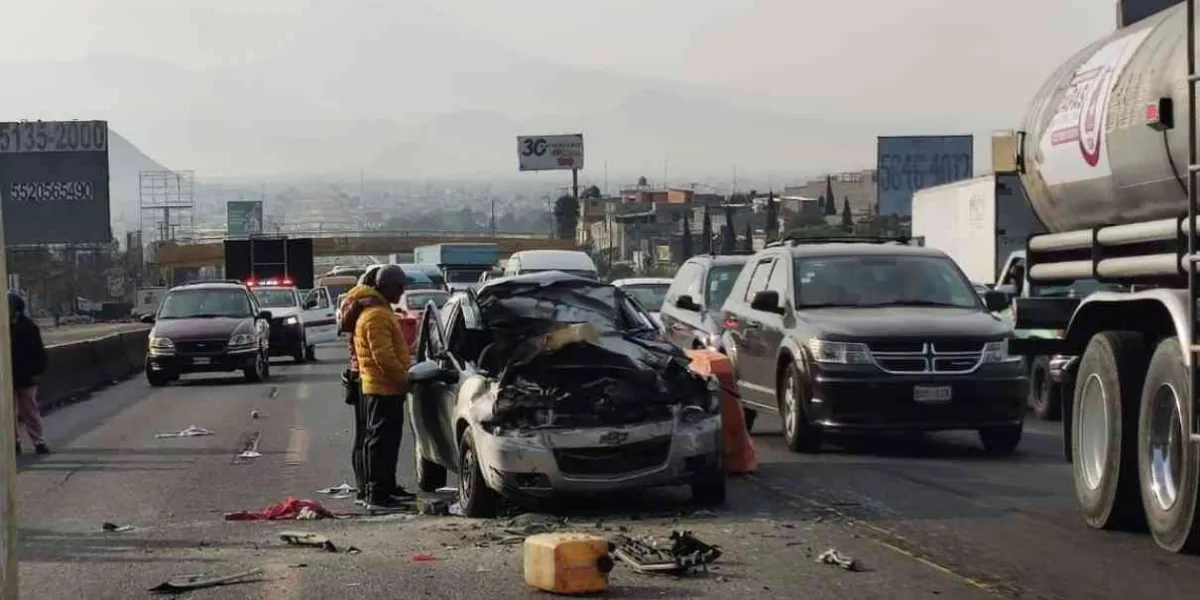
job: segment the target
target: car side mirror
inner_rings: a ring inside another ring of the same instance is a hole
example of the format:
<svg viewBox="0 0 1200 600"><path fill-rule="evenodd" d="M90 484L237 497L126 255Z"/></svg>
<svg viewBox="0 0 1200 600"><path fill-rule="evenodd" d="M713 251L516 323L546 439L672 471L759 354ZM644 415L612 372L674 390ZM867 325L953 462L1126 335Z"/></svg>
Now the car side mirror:
<svg viewBox="0 0 1200 600"><path fill-rule="evenodd" d="M258 314L257 318L266 320L270 320L273 316L271 311L267 310L263 310Z"/></svg>
<svg viewBox="0 0 1200 600"><path fill-rule="evenodd" d="M768 290L764 290L755 293L751 303L751 309L759 311L777 313L782 313L778 291Z"/></svg>
<svg viewBox="0 0 1200 600"><path fill-rule="evenodd" d="M690 295L680 295L675 302L675 306L681 310L684 310L694 312L699 312L701 308Z"/></svg>
<svg viewBox="0 0 1200 600"><path fill-rule="evenodd" d="M409 383L427 383L436 382L451 383L458 380L457 374L451 370L444 367L440 361L436 360L426 360L413 365L408 372Z"/></svg>
<svg viewBox="0 0 1200 600"><path fill-rule="evenodd" d="M155 322L155 314L147 314L141 316L139 320L143 323L151 324Z"/></svg>
<svg viewBox="0 0 1200 600"><path fill-rule="evenodd" d="M984 294L984 302L986 307L989 312L997 312L1002 311L1009 307L1013 295L1001 290L990 290Z"/></svg>

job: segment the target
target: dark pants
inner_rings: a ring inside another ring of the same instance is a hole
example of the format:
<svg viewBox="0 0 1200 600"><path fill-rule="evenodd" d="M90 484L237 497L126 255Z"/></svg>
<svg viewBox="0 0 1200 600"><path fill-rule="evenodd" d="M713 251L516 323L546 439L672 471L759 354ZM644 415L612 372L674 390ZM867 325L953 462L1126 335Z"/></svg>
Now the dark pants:
<svg viewBox="0 0 1200 600"><path fill-rule="evenodd" d="M354 422L353 431L354 437L351 460L357 488L356 496L360 499L366 499L366 473L364 447L364 443L366 431L366 419L365 404L361 392L360 384L355 377L351 384L347 386L347 403L351 403L354 413Z"/></svg>
<svg viewBox="0 0 1200 600"><path fill-rule="evenodd" d="M365 459L365 468L367 499L372 502L384 502L396 487L396 472L403 425L403 410L404 396L386 396L363 394L362 399L364 406L366 430L363 444Z"/></svg>

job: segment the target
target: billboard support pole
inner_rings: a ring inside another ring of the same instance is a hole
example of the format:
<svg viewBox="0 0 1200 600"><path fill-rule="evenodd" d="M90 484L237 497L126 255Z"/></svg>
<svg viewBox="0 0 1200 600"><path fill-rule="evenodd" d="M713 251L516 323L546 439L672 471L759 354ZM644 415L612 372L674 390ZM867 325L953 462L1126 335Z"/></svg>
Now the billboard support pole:
<svg viewBox="0 0 1200 600"><path fill-rule="evenodd" d="M16 434L14 395L11 370L10 318L7 301L0 302L0 484L3 488L0 492L0 564L0 600L17 600L18 594L16 483L17 474L15 448L17 441ZM0 253L0 281L7 281L7 253ZM2 210L0 208L0 248L6 248Z"/></svg>
<svg viewBox="0 0 1200 600"><path fill-rule="evenodd" d="M577 201L579 200L578 179L578 168L572 168L572 188L573 198Z"/></svg>

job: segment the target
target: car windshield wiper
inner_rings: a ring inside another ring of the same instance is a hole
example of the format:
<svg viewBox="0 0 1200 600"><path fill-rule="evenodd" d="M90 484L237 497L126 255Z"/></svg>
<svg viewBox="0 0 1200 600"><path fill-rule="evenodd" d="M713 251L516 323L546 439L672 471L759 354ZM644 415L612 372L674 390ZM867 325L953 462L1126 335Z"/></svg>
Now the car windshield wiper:
<svg viewBox="0 0 1200 600"><path fill-rule="evenodd" d="M822 308L860 308L865 305L854 303L839 303L829 302L827 303L815 303L796 305L795 310Z"/></svg>
<svg viewBox="0 0 1200 600"><path fill-rule="evenodd" d="M898 300L893 301L864 305L864 306L875 307L898 306L918 306L941 307L969 308L961 305L949 302L944 302L921 300Z"/></svg>

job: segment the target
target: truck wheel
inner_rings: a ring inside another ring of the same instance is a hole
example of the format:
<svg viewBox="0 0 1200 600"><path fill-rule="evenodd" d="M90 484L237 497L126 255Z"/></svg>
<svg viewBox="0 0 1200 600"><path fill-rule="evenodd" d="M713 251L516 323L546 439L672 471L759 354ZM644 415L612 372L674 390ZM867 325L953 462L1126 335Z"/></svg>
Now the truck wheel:
<svg viewBox="0 0 1200 600"><path fill-rule="evenodd" d="M1072 405L1072 469L1074 485L1086 524L1097 529L1133 528L1143 518L1138 490L1137 459L1137 420L1147 361L1142 338L1138 333L1123 331L1105 331L1092 337L1080 361Z"/></svg>
<svg viewBox="0 0 1200 600"><path fill-rule="evenodd" d="M1061 405L1055 392L1056 385L1051 379L1049 373L1049 358L1045 356L1040 356L1035 358L1030 369L1029 405L1039 419L1047 421L1058 421L1061 417Z"/></svg>
<svg viewBox="0 0 1200 600"><path fill-rule="evenodd" d="M1200 473L1196 446L1189 441L1193 410L1189 384L1188 368L1183 362L1181 345L1178 338L1172 337L1160 342L1150 361L1141 398L1141 407L1138 425L1138 461L1141 495L1147 521L1154 540L1162 548L1172 552L1196 553L1200 549L1200 519L1196 518L1197 496Z"/></svg>
<svg viewBox="0 0 1200 600"><path fill-rule="evenodd" d="M315 354L315 345L308 345L305 349L305 360L312 362L318 361Z"/></svg>
<svg viewBox="0 0 1200 600"><path fill-rule="evenodd" d="M423 458L419 447L415 447L414 452L416 467L416 476L418 489L423 492L435 492L446 485L447 477L447 471L443 466Z"/></svg>
<svg viewBox="0 0 1200 600"><path fill-rule="evenodd" d="M783 419L784 437L790 452L817 453L821 448L821 430L810 423L805 410L804 376L793 362L780 376L780 383L777 387L779 398L780 412Z"/></svg>
<svg viewBox="0 0 1200 600"><path fill-rule="evenodd" d="M488 487L483 475L483 468L478 459L469 427L463 432L459 446L460 467L458 489L459 502L465 516L469 518L492 518L496 516L498 504L498 499L495 491Z"/></svg>
<svg viewBox="0 0 1200 600"><path fill-rule="evenodd" d="M1021 441L1023 430L1022 424L1008 426L984 428L979 430L979 436L986 452L993 455L1004 456L1013 454Z"/></svg>

